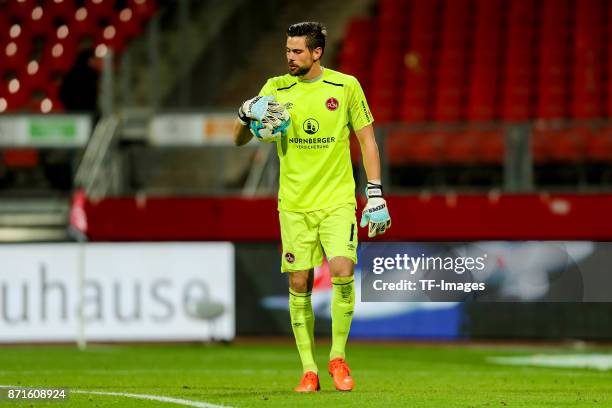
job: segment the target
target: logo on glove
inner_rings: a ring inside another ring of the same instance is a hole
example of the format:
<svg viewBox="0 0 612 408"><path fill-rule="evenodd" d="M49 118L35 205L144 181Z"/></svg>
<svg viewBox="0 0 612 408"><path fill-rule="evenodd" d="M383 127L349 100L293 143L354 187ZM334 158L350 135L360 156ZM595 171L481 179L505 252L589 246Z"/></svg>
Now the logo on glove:
<svg viewBox="0 0 612 408"><path fill-rule="evenodd" d="M371 213L382 210L383 209L386 207L386 204L382 204L376 207L373 207L368 209L367 212Z"/></svg>

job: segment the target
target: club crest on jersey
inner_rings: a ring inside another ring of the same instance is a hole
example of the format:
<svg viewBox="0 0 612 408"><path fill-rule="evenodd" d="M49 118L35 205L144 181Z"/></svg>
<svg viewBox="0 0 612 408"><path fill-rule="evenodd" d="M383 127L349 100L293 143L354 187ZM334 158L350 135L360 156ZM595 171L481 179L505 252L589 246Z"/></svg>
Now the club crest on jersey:
<svg viewBox="0 0 612 408"><path fill-rule="evenodd" d="M326 108L331 111L335 111L338 108L339 104L338 100L336 98L332 97L331 97L326 100Z"/></svg>
<svg viewBox="0 0 612 408"><path fill-rule="evenodd" d="M287 252L285 255L285 260L289 263L294 263L295 261L295 257L293 253Z"/></svg>

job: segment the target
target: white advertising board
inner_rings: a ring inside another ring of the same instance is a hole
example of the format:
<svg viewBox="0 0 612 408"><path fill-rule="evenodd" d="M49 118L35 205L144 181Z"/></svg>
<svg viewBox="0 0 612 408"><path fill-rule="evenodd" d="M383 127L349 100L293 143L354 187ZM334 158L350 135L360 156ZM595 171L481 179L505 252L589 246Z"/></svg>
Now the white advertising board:
<svg viewBox="0 0 612 408"><path fill-rule="evenodd" d="M180 113L170 113L168 114L160 114L153 118L150 126L149 141L152 145L171 146L229 145L233 144L233 129L236 119L236 115L220 113L216 114Z"/></svg>
<svg viewBox="0 0 612 408"><path fill-rule="evenodd" d="M15 116L7 115L0 118L0 146L12 147L16 148L21 147L80 147L86 144L92 132L92 121L90 117L85 115L21 115Z"/></svg>
<svg viewBox="0 0 612 408"><path fill-rule="evenodd" d="M79 308L82 293L85 338L89 341L170 341L219 339L230 340L235 336L234 251L232 243L99 243L80 246L75 244L0 245L0 342L75 341L79 334ZM81 292L79 283L80 265L83 265L84 283ZM79 261L82 254L84 262Z"/></svg>

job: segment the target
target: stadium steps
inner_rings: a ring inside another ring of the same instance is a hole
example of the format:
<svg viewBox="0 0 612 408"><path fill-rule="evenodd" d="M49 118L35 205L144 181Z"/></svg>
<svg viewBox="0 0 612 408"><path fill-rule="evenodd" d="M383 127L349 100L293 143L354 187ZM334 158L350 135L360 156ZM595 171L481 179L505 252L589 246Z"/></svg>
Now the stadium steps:
<svg viewBox="0 0 612 408"><path fill-rule="evenodd" d="M65 198L6 198L2 197L0 201L0 242L30 242L65 241L69 239L67 228L69 209L69 200Z"/></svg>
<svg viewBox="0 0 612 408"><path fill-rule="evenodd" d="M331 2L323 0L310 0L308 9L304 8L303 2L294 1L288 4L284 11L278 14L269 29L249 51L243 68L234 74L227 83L224 92L220 92L216 105L225 108L235 108L243 100L258 93L267 78L286 73L286 60L284 55L285 35L287 27L293 23L301 21L320 21L326 25L329 34L323 61L324 66L334 67L339 44L342 40L351 18L362 15L367 14L375 1L371 0L349 0L342 2Z"/></svg>
<svg viewBox="0 0 612 408"><path fill-rule="evenodd" d="M161 12L157 22L160 30L158 39L159 77L156 91L160 103L165 100L183 78L191 71L198 60L210 46L214 45L214 40L222 27L244 1L240 0L225 0L223 1L205 1L191 2L187 34L189 38L189 52L186 51L178 24L176 23L178 11L175 7L168 7ZM130 62L129 81L132 85L129 106L150 106L151 98L151 74L152 76L149 35L146 33L133 41L125 53ZM115 83L115 95L119 103L126 102L121 100L124 96L124 81L118 79ZM213 8L210 3L216 3Z"/></svg>

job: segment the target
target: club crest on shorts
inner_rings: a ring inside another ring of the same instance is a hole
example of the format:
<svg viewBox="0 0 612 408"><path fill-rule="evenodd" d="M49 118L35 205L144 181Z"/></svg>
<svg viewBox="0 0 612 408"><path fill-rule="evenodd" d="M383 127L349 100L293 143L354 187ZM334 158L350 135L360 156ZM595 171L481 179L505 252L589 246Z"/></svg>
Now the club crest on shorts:
<svg viewBox="0 0 612 408"><path fill-rule="evenodd" d="M293 263L295 262L295 258L294 254L293 254L289 252L285 253L285 260L289 263Z"/></svg>
<svg viewBox="0 0 612 408"><path fill-rule="evenodd" d="M331 111L335 111L338 108L339 104L338 100L336 98L332 97L331 97L326 100L326 108Z"/></svg>

